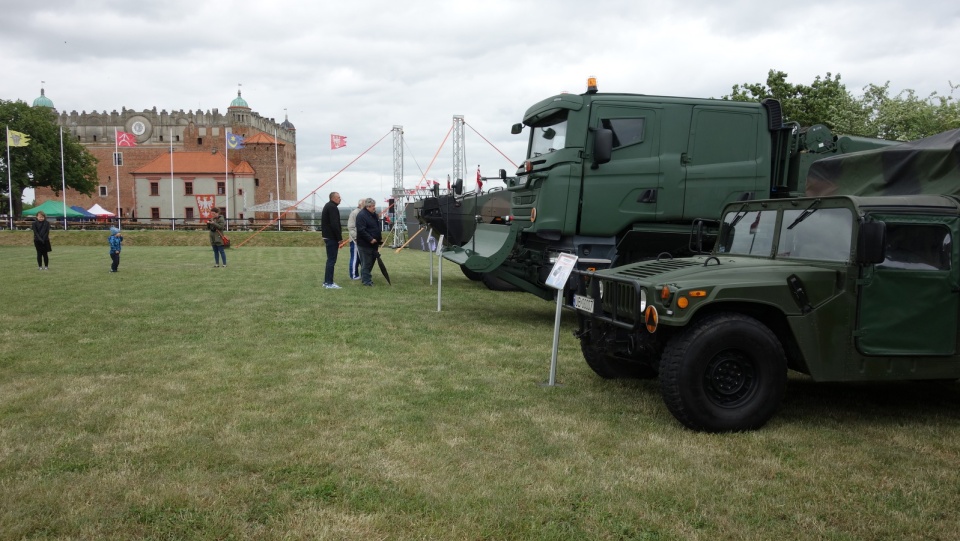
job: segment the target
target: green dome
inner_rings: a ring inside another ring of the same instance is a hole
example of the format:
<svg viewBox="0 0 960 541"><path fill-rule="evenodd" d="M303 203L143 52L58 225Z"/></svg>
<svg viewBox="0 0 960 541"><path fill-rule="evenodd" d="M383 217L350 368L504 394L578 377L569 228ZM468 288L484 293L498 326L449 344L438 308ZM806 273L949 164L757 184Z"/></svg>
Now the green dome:
<svg viewBox="0 0 960 541"><path fill-rule="evenodd" d="M241 96L240 90L238 90L238 94L236 98L231 102L230 107L238 107L249 108L248 104Z"/></svg>
<svg viewBox="0 0 960 541"><path fill-rule="evenodd" d="M33 101L33 107L47 107L53 109L54 107L53 101L45 96L44 88L41 88L41 95Z"/></svg>

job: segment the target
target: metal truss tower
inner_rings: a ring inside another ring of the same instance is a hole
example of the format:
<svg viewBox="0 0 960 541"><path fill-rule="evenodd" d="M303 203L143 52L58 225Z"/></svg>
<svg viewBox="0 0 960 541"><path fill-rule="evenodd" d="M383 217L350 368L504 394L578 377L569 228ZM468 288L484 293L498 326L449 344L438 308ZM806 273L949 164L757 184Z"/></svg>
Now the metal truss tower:
<svg viewBox="0 0 960 541"><path fill-rule="evenodd" d="M394 182L392 193L392 198L394 199L393 238L392 248L399 248L405 244L407 239L407 228L404 218L404 212L406 207L403 172L404 168L403 163L403 126L393 125L393 131Z"/></svg>
<svg viewBox="0 0 960 541"><path fill-rule="evenodd" d="M464 179L465 155L464 122L463 115L454 115L453 118L453 182Z"/></svg>

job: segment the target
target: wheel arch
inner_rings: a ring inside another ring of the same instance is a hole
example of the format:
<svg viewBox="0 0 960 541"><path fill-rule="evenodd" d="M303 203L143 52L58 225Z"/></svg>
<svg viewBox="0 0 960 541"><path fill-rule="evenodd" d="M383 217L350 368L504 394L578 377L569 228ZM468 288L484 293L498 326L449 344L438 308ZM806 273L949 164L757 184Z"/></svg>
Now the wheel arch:
<svg viewBox="0 0 960 541"><path fill-rule="evenodd" d="M772 331L783 347L789 368L798 372L809 374L806 361L788 322L787 317L779 308L768 304L734 301L712 303L703 307L695 313L688 324L692 324L702 319L718 313L739 313L753 318L760 322Z"/></svg>

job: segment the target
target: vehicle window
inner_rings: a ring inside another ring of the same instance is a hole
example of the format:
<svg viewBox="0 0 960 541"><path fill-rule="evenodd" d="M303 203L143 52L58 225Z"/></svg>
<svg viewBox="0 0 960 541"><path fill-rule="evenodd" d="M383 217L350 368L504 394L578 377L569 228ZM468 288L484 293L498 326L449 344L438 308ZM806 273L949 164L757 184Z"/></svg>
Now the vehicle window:
<svg viewBox="0 0 960 541"><path fill-rule="evenodd" d="M565 110L557 114L551 115L550 117L531 127L532 133L528 158L534 158L564 148L567 128L567 112Z"/></svg>
<svg viewBox="0 0 960 541"><path fill-rule="evenodd" d="M612 118L610 119L601 119L601 124L603 128L610 129L613 133L613 148L615 149L620 147L642 142L644 138L645 118Z"/></svg>
<svg viewBox="0 0 960 541"><path fill-rule="evenodd" d="M946 227L938 225L903 224L888 224L886 234L886 260L878 266L889 268L920 270L950 270L951 264L952 238L950 232Z"/></svg>
<svg viewBox="0 0 960 541"><path fill-rule="evenodd" d="M843 208L823 209L810 208L784 211L781 225L780 238L777 253L777 258L798 259L809 259L827 261L849 261L852 240L853 214L849 209Z"/></svg>
<svg viewBox="0 0 960 541"><path fill-rule="evenodd" d="M769 257L772 250L777 215L776 211L752 211L748 212L732 212L725 215L720 238L717 244L716 252L737 255L757 255Z"/></svg>

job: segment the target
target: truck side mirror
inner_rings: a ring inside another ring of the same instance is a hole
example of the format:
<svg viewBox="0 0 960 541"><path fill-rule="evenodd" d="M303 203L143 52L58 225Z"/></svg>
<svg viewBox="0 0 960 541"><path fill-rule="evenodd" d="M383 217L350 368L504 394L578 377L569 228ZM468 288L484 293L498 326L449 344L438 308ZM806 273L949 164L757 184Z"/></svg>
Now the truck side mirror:
<svg viewBox="0 0 960 541"><path fill-rule="evenodd" d="M882 263L885 259L885 253L886 239L885 241L886 228L884 222L875 221L873 222L865 222L861 224L858 238L856 262L864 265L877 264Z"/></svg>
<svg viewBox="0 0 960 541"><path fill-rule="evenodd" d="M611 159L613 143L613 133L611 129L600 128L595 130L592 168L595 169L600 165L609 162Z"/></svg>
<svg viewBox="0 0 960 541"><path fill-rule="evenodd" d="M499 176L502 181L506 183L507 175L506 170L504 169L499 169Z"/></svg>
<svg viewBox="0 0 960 541"><path fill-rule="evenodd" d="M441 196L439 195L440 191L439 184L433 184L432 188L432 192L435 198L439 198Z"/></svg>
<svg viewBox="0 0 960 541"><path fill-rule="evenodd" d="M512 125L511 130L511 134L515 135L518 134L522 133L523 127L522 123L517 123Z"/></svg>
<svg viewBox="0 0 960 541"><path fill-rule="evenodd" d="M463 180L461 179L457 179L454 184L454 191L455 195L461 195L463 192Z"/></svg>

